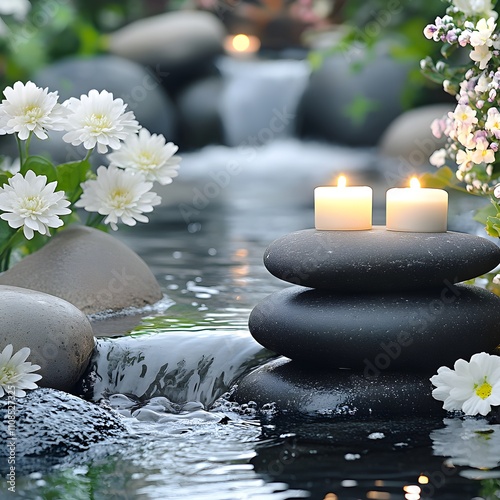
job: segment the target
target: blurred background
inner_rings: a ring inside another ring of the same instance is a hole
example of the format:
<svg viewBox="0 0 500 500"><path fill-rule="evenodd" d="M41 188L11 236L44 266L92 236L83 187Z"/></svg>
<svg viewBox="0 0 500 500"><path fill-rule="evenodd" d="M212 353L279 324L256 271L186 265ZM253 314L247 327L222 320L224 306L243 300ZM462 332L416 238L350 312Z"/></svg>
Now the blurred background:
<svg viewBox="0 0 500 500"><path fill-rule="evenodd" d="M161 197L171 206L178 205L180 218L188 224L192 221L181 204L188 203L188 212L199 212L199 206L230 196L261 201L267 196L273 203L276 198L312 208L313 187L333 182L340 173L347 173L349 184L370 184L375 188L374 223L384 224L385 189L406 184L410 176L436 170L429 163L429 156L443 144L431 134L430 123L454 108L454 99L420 73L420 60L429 55L438 58L440 45L423 37L423 28L446 10L443 2L380 0L148 0L0 0L0 81L2 88L18 80L29 81L59 92L61 100L87 93L90 89L107 90L124 100L144 127L178 144L184 159L176 189ZM49 141L32 141L31 153L47 155L60 163L79 159L82 155L60 139L62 134L52 133ZM0 138L0 155L13 161L18 154L13 136ZM197 186L204 195L198 204ZM107 161L97 156L96 165Z"/></svg>
<svg viewBox="0 0 500 500"><path fill-rule="evenodd" d="M184 151L200 148L209 144L237 145L255 135L259 143L269 141L267 129L277 109L283 122L275 125L274 134L355 146L378 146L392 122L405 111L418 108L423 114L415 125L425 130L431 116L442 114L442 104L451 100L439 87L428 82L420 75L419 60L440 47L422 36L423 27L445 11L442 2L386 0L156 0L1 0L0 5L0 82L2 87L18 80L30 80L60 92L62 98L87 92L91 88L106 89L123 98L145 126L177 142ZM398 137L394 144L382 144L390 155L405 153Z"/></svg>

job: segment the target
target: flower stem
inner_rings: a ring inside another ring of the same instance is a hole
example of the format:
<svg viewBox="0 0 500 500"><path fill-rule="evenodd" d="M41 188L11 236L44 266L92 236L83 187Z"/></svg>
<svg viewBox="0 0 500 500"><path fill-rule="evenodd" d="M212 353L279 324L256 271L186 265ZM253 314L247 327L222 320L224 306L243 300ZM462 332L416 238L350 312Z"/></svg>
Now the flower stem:
<svg viewBox="0 0 500 500"><path fill-rule="evenodd" d="M94 149L94 148L88 150L86 155L84 159L83 160L84 162L88 160Z"/></svg>
<svg viewBox="0 0 500 500"><path fill-rule="evenodd" d="M0 255L0 272L6 271L9 267L12 251L14 247L15 240L18 236L23 231L22 227L15 231L12 235L6 242L2 245Z"/></svg>
<svg viewBox="0 0 500 500"><path fill-rule="evenodd" d="M16 135L16 140L18 147L18 148L20 163L21 170L24 162L24 157L23 153L22 142L19 138L17 134Z"/></svg>
<svg viewBox="0 0 500 500"><path fill-rule="evenodd" d="M88 219L87 217L86 225L90 227L96 227L100 225L104 217L103 215L97 213L93 215L89 214Z"/></svg>
<svg viewBox="0 0 500 500"><path fill-rule="evenodd" d="M29 149L32 136L32 134L34 133L30 132L28 137L25 143L25 157L27 158L29 155Z"/></svg>

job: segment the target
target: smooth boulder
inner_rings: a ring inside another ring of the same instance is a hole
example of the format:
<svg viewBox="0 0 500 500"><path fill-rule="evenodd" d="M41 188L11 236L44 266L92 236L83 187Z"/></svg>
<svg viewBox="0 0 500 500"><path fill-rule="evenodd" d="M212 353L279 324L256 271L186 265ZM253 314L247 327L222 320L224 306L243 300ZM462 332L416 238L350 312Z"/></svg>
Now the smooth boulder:
<svg viewBox="0 0 500 500"><path fill-rule="evenodd" d="M398 61L391 55L392 48L398 42L389 40L376 45L368 58L365 49L355 47L332 55L324 59L321 66L312 74L310 82L301 99L297 119L297 124L300 137L313 138L351 146L375 146L386 128L403 110L401 97L408 82L409 71L413 68L410 63Z"/></svg>
<svg viewBox="0 0 500 500"><path fill-rule="evenodd" d="M11 286L0 286L0 351L8 344L12 344L15 352L24 347L29 347L31 352L27 361L42 366L37 373L43 376L37 385L67 391L71 390L87 366L94 347L94 340L92 328L86 316L78 309L67 301L44 293Z"/></svg>
<svg viewBox="0 0 500 500"><path fill-rule="evenodd" d="M393 418L399 416L438 416L442 414L442 403L434 400L431 394L433 387L426 376L410 373L381 373L375 377L365 377L362 373L345 370L328 371L320 368L305 367L301 364L284 358L279 358L262 366L240 380L232 398L240 404L254 401L260 409L271 402L277 413L300 416L344 419L379 418Z"/></svg>
<svg viewBox="0 0 500 500"><path fill-rule="evenodd" d="M50 242L36 252L26 257L7 271L0 275L0 285L11 285L41 291L61 298L71 303L87 314L92 314L105 311L116 311L130 307L141 307L155 303L162 297L160 286L144 261L134 252L123 243L107 233L85 226L71 226L52 238Z"/></svg>
<svg viewBox="0 0 500 500"><path fill-rule="evenodd" d="M327 370L342 368L361 370L367 377L379 372L403 370L432 375L441 366L452 366L458 358L469 359L475 352L492 352L500 343L500 298L485 289L468 285L449 285L441 288L420 292L376 294L340 294L294 286L273 294L262 301L253 310L249 319L249 328L253 337L266 348L295 360Z"/></svg>
<svg viewBox="0 0 500 500"><path fill-rule="evenodd" d="M170 69L199 63L214 57L222 52L226 31L223 23L214 15L207 12L197 11L178 11L158 15L133 22L109 35L108 43L110 52L119 56L131 59L142 64L160 65Z"/></svg>
<svg viewBox="0 0 500 500"><path fill-rule="evenodd" d="M429 166L429 157L434 151L443 147L447 137L437 138L431 132L431 123L436 119L443 118L448 112L453 111L454 107L453 103L443 103L424 106L404 112L389 125L382 136L379 143L379 151L381 155L398 159L404 165L414 167Z"/></svg>
<svg viewBox="0 0 500 500"><path fill-rule="evenodd" d="M0 473L4 476L8 471L8 460L11 450L15 450L15 462L16 472L26 474L45 469L60 462L66 457L78 452L89 450L95 444L125 436L127 432L119 415L113 411L83 400L70 394L52 389L38 389L28 392L25 397L16 399L14 406L5 398L0 398L0 434L4 438L0 448ZM13 419L15 425L9 427ZM14 419L9 416L15 415Z"/></svg>
<svg viewBox="0 0 500 500"><path fill-rule="evenodd" d="M360 291L371 292L418 290L444 286L448 283L458 283L486 273L500 264L500 248L491 241L477 236L455 232L437 233L418 233L387 231L384 226L374 226L372 230L362 231L318 231L311 229L294 232L279 238L269 245L264 254L264 264L271 274L290 283L344 293Z"/></svg>

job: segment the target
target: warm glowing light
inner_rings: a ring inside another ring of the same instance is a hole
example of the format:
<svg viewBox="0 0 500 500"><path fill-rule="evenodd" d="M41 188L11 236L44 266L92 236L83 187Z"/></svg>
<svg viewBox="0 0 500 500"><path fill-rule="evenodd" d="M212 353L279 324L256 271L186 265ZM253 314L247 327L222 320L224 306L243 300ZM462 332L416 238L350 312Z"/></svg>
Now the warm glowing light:
<svg viewBox="0 0 500 500"><path fill-rule="evenodd" d="M410 187L414 189L417 188L417 189L421 187L420 184L419 180L415 177L412 177L410 181Z"/></svg>
<svg viewBox="0 0 500 500"><path fill-rule="evenodd" d="M420 494L408 493L405 494L405 499L408 500L420 500Z"/></svg>
<svg viewBox="0 0 500 500"><path fill-rule="evenodd" d="M239 34L235 36L234 35L232 42L233 47L236 51L241 52L247 51L250 46L250 40L248 36L244 34Z"/></svg>
<svg viewBox="0 0 500 500"><path fill-rule="evenodd" d="M324 498L324 500L338 500L338 496L336 494L332 493L327 493Z"/></svg>
<svg viewBox="0 0 500 500"><path fill-rule="evenodd" d="M346 187L347 183L346 177L342 175L338 177L337 185L339 188L343 188Z"/></svg>
<svg viewBox="0 0 500 500"><path fill-rule="evenodd" d="M237 258L244 258L248 256L248 250L245 248L239 248L241 249L237 249L234 253L234 256Z"/></svg>
<svg viewBox="0 0 500 500"><path fill-rule="evenodd" d="M260 48L261 42L257 37L250 35L242 34L238 34L234 36L228 36L224 42L224 46L227 53L234 55L238 57L242 56L246 57L256 53Z"/></svg>
<svg viewBox="0 0 500 500"><path fill-rule="evenodd" d="M367 494L366 498L372 500L389 500L391 499L391 495L389 492L377 491L368 491Z"/></svg>
<svg viewBox="0 0 500 500"><path fill-rule="evenodd" d="M421 484L427 484L429 483L429 479L428 477L424 475L420 475L418 478L418 483Z"/></svg>
<svg viewBox="0 0 500 500"><path fill-rule="evenodd" d="M384 485L384 481L382 480L376 480L374 483L375 486L378 487L383 487Z"/></svg>
<svg viewBox="0 0 500 500"><path fill-rule="evenodd" d="M403 487L403 489L406 493L415 494L420 494L421 490L421 488L417 485L407 485Z"/></svg>

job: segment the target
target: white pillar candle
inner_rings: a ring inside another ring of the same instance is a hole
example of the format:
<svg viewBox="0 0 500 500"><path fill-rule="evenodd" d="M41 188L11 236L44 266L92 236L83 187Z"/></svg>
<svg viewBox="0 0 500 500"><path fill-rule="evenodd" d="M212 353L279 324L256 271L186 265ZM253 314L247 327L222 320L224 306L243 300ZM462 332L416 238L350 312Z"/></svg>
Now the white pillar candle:
<svg viewBox="0 0 500 500"><path fill-rule="evenodd" d="M394 231L417 232L447 232L448 193L442 189L426 188L421 188L418 179L415 178L411 180L409 188L394 188L387 191L386 198L386 226L388 230Z"/></svg>
<svg viewBox="0 0 500 500"><path fill-rule="evenodd" d="M338 182L338 186L326 186L318 187L314 190L315 210L315 228L318 230L367 230L372 228L372 200L373 196L372 189L367 186L352 186L346 187L346 180L344 176L340 176Z"/></svg>

